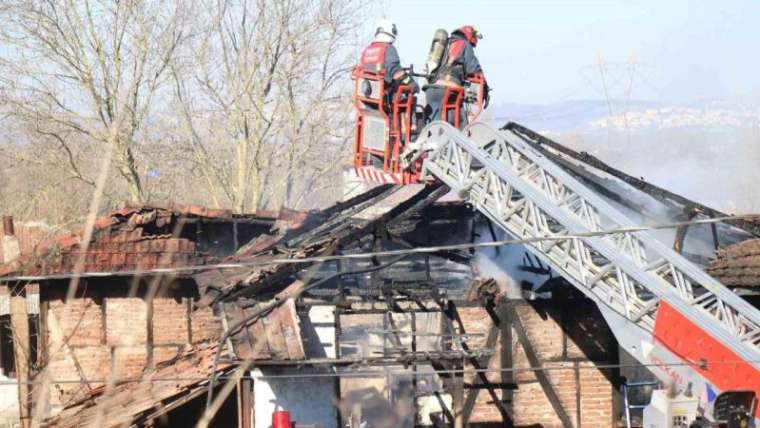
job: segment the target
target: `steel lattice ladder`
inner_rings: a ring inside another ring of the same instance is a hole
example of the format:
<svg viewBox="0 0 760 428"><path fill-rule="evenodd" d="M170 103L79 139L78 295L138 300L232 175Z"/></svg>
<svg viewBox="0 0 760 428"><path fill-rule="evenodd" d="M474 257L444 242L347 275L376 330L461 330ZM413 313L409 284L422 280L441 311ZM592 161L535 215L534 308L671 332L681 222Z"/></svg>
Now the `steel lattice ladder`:
<svg viewBox="0 0 760 428"><path fill-rule="evenodd" d="M708 361L692 360L693 355L677 337L669 336L668 319L676 325L693 323L696 337L706 334L703 347L712 344L710 337L722 347L716 355L735 355L752 378L747 389L760 389L760 312L699 268L644 231L624 231L619 233L593 237L580 237L526 244L527 248L563 276L597 304L621 345L642 363L653 364L656 376L694 383L704 382L718 390L725 389L727 384L715 386ZM479 211L517 239L526 239L631 228L638 226L610 205L540 154L515 134L508 131L498 131L484 123L474 123L461 132L444 122L434 122L423 131L416 145L426 148L423 175L434 176L456 191Z"/></svg>

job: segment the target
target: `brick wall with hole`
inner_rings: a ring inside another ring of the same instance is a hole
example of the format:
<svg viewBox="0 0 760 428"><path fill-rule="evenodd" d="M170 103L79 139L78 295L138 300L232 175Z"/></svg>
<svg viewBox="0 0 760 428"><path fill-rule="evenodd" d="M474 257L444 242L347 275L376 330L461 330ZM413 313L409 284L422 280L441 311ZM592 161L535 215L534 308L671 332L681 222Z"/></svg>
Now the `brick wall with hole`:
<svg viewBox="0 0 760 428"><path fill-rule="evenodd" d="M125 297L127 293L123 285L109 287L105 285L83 284L83 296L64 304L63 291L58 289L43 289L42 300L45 345L41 351L48 362L43 374L51 382L50 403L54 410L65 404L84 397L88 391L102 385L103 381L111 380L116 381L139 377L148 363L148 356L152 348L153 362L157 363L171 359L184 347L218 338L221 330L219 321L208 307L202 309L193 307L192 291L182 287L174 287L161 291L153 301L152 324L148 321L149 308L145 297Z"/></svg>
<svg viewBox="0 0 760 428"><path fill-rule="evenodd" d="M577 298L570 301L558 299L533 302L520 302L515 304L515 312L518 316L540 365L547 368L544 372L553 388L561 405L574 427L615 427L615 374L609 369L598 369L597 364L615 363L617 345L605 322L593 303L585 299ZM514 328L507 333L501 332L497 325L497 335L490 331L494 328L493 316L504 318L503 312L489 312L480 307L461 307L457 310L464 332L469 334L467 341L471 348L487 346L490 332L494 356L478 363L480 368L494 370L484 376L495 386L491 388L477 387L485 381L482 377L465 376L464 411L472 427L493 425L503 421L502 411L513 417L515 426L562 427L561 421L543 389L534 371L530 370L529 360ZM514 370L511 377L498 371L502 366L502 358L511 359ZM511 351L508 356L502 355L502 334L511 339ZM504 383L516 383L516 390L502 389ZM476 394L476 399L471 399L470 394ZM471 363L466 368L474 368ZM472 402L468 410L468 401Z"/></svg>

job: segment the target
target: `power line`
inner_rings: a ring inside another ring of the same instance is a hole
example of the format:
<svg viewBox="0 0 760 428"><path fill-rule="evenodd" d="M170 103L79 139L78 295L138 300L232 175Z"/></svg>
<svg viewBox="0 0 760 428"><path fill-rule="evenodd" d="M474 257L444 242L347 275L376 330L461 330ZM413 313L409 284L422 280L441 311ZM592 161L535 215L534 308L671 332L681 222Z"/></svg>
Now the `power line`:
<svg viewBox="0 0 760 428"><path fill-rule="evenodd" d="M322 262L417 254L427 254L444 251L497 247L510 245L529 244L551 241L562 241L620 234L625 233L633 233L675 228L687 226L719 223L732 220L739 220L760 219L760 214L748 214L744 215L727 216L645 226L638 226L560 235L549 235L530 238L501 240L474 243L454 244L360 253L286 259L280 258L242 262L210 264L160 268L141 270L126 270L52 274L48 275L24 275L0 277L0 283L24 281L39 281L78 278L90 278L118 276L159 275L185 273L217 269L223 270L286 264L306 264L318 262Z"/></svg>
<svg viewBox="0 0 760 428"><path fill-rule="evenodd" d="M584 363L576 365L567 365L532 367L491 368L475 369L435 369L419 371L390 369L391 370L352 371L343 369L325 373L307 373L269 374L240 377L247 379L277 379L310 378L363 377L398 376L440 374L461 375L488 373L552 371L573 370L606 370L626 368L675 367L699 367L700 364L684 362L680 363L618 364L600 364L590 360L571 360L569 361L558 361L557 364ZM197 382L206 381L210 378L204 375L203 377L168 377L145 379L139 378L115 379L119 383ZM114 380L102 379L50 379L46 380L31 380L24 383L31 384L40 384L44 383L63 384L109 383ZM760 363L760 360L702 360L703 365L708 368L712 365L727 365ZM239 377L232 375L217 375L216 380L234 379ZM0 385L15 385L19 382L2 380ZM254 364L253 369L260 369L272 366L258 366ZM470 358L466 356L462 356L463 361ZM417 366L426 364L418 361ZM308 360L304 360L304 365L308 365ZM281 371L282 366L276 368ZM362 360L357 360L358 364Z"/></svg>

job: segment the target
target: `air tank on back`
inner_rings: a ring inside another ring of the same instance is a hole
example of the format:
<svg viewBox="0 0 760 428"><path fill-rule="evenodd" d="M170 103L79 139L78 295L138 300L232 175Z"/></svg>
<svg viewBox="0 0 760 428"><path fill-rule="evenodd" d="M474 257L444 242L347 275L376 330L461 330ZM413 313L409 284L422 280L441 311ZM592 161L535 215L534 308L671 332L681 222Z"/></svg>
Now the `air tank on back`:
<svg viewBox="0 0 760 428"><path fill-rule="evenodd" d="M431 45L425 66L425 72L427 75L434 73L439 66L445 49L448 36L447 30L439 29L435 33Z"/></svg>

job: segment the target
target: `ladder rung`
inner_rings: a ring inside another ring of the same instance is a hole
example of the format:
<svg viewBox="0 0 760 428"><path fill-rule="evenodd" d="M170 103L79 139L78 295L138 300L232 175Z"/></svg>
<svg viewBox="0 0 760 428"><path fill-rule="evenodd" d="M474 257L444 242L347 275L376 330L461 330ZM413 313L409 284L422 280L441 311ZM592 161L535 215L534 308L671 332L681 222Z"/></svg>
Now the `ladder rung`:
<svg viewBox="0 0 760 428"><path fill-rule="evenodd" d="M651 386L655 386L659 384L659 382L657 381L636 381L634 382L629 382L624 384L624 386L629 387L636 387Z"/></svg>
<svg viewBox="0 0 760 428"><path fill-rule="evenodd" d="M605 266L593 277L591 279L587 284L588 287L593 288L595 284L599 281L606 275L612 271L616 266L614 264L610 263Z"/></svg>

